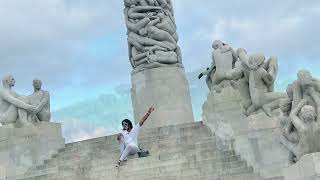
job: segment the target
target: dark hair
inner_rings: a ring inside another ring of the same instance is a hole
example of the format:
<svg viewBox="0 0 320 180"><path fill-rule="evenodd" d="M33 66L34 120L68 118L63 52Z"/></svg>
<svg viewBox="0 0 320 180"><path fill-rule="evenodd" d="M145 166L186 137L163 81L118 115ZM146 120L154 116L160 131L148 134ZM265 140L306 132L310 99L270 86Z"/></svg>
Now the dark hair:
<svg viewBox="0 0 320 180"><path fill-rule="evenodd" d="M129 129L132 129L133 127L132 122L128 119L124 119L121 124L123 125L124 122L128 123Z"/></svg>

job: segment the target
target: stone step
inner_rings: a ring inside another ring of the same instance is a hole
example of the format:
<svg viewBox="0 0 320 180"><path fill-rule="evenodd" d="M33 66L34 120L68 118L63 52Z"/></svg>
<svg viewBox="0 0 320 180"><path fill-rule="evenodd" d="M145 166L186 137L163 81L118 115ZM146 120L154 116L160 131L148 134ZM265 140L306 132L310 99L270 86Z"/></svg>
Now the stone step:
<svg viewBox="0 0 320 180"><path fill-rule="evenodd" d="M228 155L230 156L224 155L226 156L218 155L212 155L208 152L206 155L196 156L198 155L180 156L173 156L169 158L167 157L163 158L153 157L142 158L130 159L126 162L124 167L132 169L135 167L140 167L148 168L154 166L161 166L164 164L187 162L192 162L196 161L198 162L202 161L206 162L208 166L224 163L234 162L239 161L240 157L232 154ZM42 165L30 170L29 172L30 174L35 173L39 170L43 170L57 167L60 169L67 168L69 169L75 167L86 167L88 164L91 167L108 167L109 169L113 169L118 158L110 159L112 158L100 158L102 159L90 160L85 159L79 160L75 160L71 161L69 160L57 163L53 163L48 165Z"/></svg>
<svg viewBox="0 0 320 180"><path fill-rule="evenodd" d="M185 153L181 153L177 152L161 154L155 156L153 155L146 158L141 158L129 159L128 162L129 163L136 165L140 163L140 164L149 163L154 161L158 163L161 161L171 160L173 159L178 160L182 158L189 159L190 161L192 160L196 160L202 158L215 158L223 160L225 160L232 157L236 157L235 153L232 151L220 152L222 151L213 151L209 149L203 149L203 152L196 152L190 151ZM44 165L38 166L40 170L46 167L50 167L69 164L75 164L83 162L90 163L88 162L103 163L107 163L114 165L114 163L118 160L119 156L114 156L112 157L104 156L103 155L93 159L91 158L82 158L84 159L78 158L80 159L66 160L66 159L58 161L49 161L49 163ZM204 153L202 153L206 151L208 152ZM238 155L237 158L239 158Z"/></svg>
<svg viewBox="0 0 320 180"><path fill-rule="evenodd" d="M284 180L284 177L283 176L279 176L277 177L267 178L263 180Z"/></svg>
<svg viewBox="0 0 320 180"><path fill-rule="evenodd" d="M231 148L228 143L224 144L217 140L207 127L200 122L192 123L149 129L142 129L139 138L139 147L150 151L150 156L145 158L139 158L131 157L119 168L115 168L115 163L118 159L120 154L119 150L119 146L115 135L67 144L65 148L59 150L57 154L53 155L51 159L44 161L43 165L34 166L24 175L13 177L10 179L37 180L121 180L148 180L152 179L157 180L234 180L262 180L258 174L253 173L253 169L246 164ZM283 180L281 179L267 179L270 180Z"/></svg>
<svg viewBox="0 0 320 180"><path fill-rule="evenodd" d="M198 138L199 139L211 138L214 142L215 141L215 137L206 132L201 132L196 135L198 136L193 135L189 135L173 137L154 138L144 139L139 139L139 145L146 145L150 144L152 145L156 144L160 144L187 143L192 143L197 142ZM118 148L119 144L117 140L115 139L111 142L107 143L103 143L99 142L90 144L73 146L68 146L65 148L58 151L59 153L67 151L80 150L90 150L101 147L109 147Z"/></svg>
<svg viewBox="0 0 320 180"><path fill-rule="evenodd" d="M174 139L165 141L168 143L157 143L157 142L150 144L145 144L142 143L138 146L143 149L147 149L151 152L155 152L162 151L166 150L179 149L182 151L185 149L196 149L201 148L204 146L209 146L215 149L220 149L221 147L215 144L215 139L207 138L195 138L193 141L198 141L195 143L192 142L192 140L188 139L181 141L181 139L176 140ZM52 158L57 158L76 155L78 156L90 154L109 152L110 154L114 153L118 153L119 155L119 145L117 145L113 147L109 146L102 145L91 149L81 149L70 151L66 151L55 154L52 155Z"/></svg>
<svg viewBox="0 0 320 180"><path fill-rule="evenodd" d="M123 180L128 179L146 179L144 180L151 179L191 179L206 179L219 180L223 177L229 177L233 176L234 177L247 175L247 177L258 177L254 174L249 174L252 173L252 168L242 167L238 168L235 168L227 170L219 171L212 171L202 172L198 169L192 168L180 170L175 170L175 169L168 171L162 171L158 170L157 173L150 171L145 170L140 172L127 172L129 171L121 172L121 171L114 173L107 171L101 171L100 173L96 172L82 174L83 179L92 179L96 180L103 179L115 179L113 180L119 179ZM80 175L77 175L73 173L63 174L60 173L55 175L52 174L45 177L50 180L57 179L71 179L75 177L79 178ZM129 176L125 175L129 173Z"/></svg>
<svg viewBox="0 0 320 180"><path fill-rule="evenodd" d="M170 176L175 176L180 175L178 176L195 175L193 174L199 175L203 175L207 174L216 175L216 177L222 176L227 173L228 175L232 174L236 174L252 172L252 168L249 168L244 164L237 167L235 163L233 166L225 166L221 163L221 167L213 167L210 169L203 169L207 166L199 166L195 167L195 166L187 162L184 163L169 165L153 168L148 168L137 170L133 170L129 168L125 168L125 166L121 166L125 169L123 170L117 170L115 167L113 171L103 168L97 169L96 168L88 169L83 168L82 171L84 176L96 177L92 179L94 179L98 176L105 177L116 177L122 174L130 174L136 178L140 177L159 176L163 175ZM37 174L39 176L46 176L46 179L50 179L61 177L70 177L75 176L79 173L79 169L76 168L70 169L64 167L58 170L57 168L53 168L51 170L42 171L38 171ZM43 174L38 172L50 172L49 174ZM52 173L54 170L57 173Z"/></svg>
<svg viewBox="0 0 320 180"><path fill-rule="evenodd" d="M140 134L141 136L139 137L143 137L145 135L151 135L147 137L149 137L158 136L162 134L165 135L171 135L167 133L171 131L174 135L179 129L193 129L193 127L201 127L207 130L209 129L207 127L202 125L202 122L194 122L192 123L188 123L179 125L175 125L162 127L157 128L145 129L142 128L142 130ZM113 142L115 138L116 140L116 135L109 135L111 136L100 137L82 141L74 142L66 144L67 148L69 146L75 146L81 144L89 144L99 142L97 143L106 142L112 141L110 142Z"/></svg>
<svg viewBox="0 0 320 180"><path fill-rule="evenodd" d="M191 145L175 146L165 148L156 150L157 151L150 150L151 156L152 156L158 152L162 154L166 152L173 152L177 153L190 150L191 151L200 152L198 151L205 150L211 150L211 152L219 151L223 151L219 147L215 145L210 142L205 142L194 145ZM76 159L81 159L81 154L71 154L63 155L65 154L60 154L55 158L53 158L49 160L45 160L44 164L49 164L49 163L66 161ZM120 153L118 149L114 151L104 151L108 153L107 154L106 158L119 158ZM84 154L84 158L91 159L99 159L104 157L104 153L103 153L101 158L100 153L90 155L90 153L87 154Z"/></svg>

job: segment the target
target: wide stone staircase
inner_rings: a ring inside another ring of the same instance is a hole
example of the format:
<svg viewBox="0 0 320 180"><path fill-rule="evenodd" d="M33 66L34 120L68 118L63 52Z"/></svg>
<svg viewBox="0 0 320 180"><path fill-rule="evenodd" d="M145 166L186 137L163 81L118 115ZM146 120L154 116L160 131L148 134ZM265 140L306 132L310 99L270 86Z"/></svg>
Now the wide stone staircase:
<svg viewBox="0 0 320 180"><path fill-rule="evenodd" d="M143 129L140 135L139 142L139 147L150 151L150 156L143 158L132 157L119 168L115 167L116 162L119 157L119 146L115 135L67 144L64 149L60 149L58 153L53 155L51 159L44 161L43 164L30 168L27 173L13 177L8 177L8 179L39 180L159 180L229 180L233 179L238 180L263 180L258 174L254 173L252 168L247 166L246 162L236 155L230 145L219 142L206 126L200 122L150 129ZM272 178L272 180L279 180L284 178Z"/></svg>

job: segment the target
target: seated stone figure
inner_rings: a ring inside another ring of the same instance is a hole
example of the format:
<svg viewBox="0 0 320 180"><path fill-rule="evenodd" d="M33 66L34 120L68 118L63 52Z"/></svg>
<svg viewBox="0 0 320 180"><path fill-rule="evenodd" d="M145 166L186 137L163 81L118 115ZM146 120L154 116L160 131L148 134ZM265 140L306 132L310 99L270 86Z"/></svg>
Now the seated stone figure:
<svg viewBox="0 0 320 180"><path fill-rule="evenodd" d="M212 62L210 67L209 67L198 76L199 80L203 75L206 75L206 82L209 89L210 90L216 90L216 92L220 93L224 85L220 85L222 81L227 80L226 74L232 70L235 66L236 60L237 62L237 57L235 52L231 47L219 40L215 40L212 46L213 50L212 55Z"/></svg>
<svg viewBox="0 0 320 180"><path fill-rule="evenodd" d="M31 104L36 106L37 108L36 115L39 121L44 121L49 122L51 117L50 106L50 97L49 92L45 91L41 89L42 85L42 81L37 79L33 80L34 93L33 94L29 96L30 102Z"/></svg>
<svg viewBox="0 0 320 180"><path fill-rule="evenodd" d="M248 116L257 110L261 108L262 108L266 115L271 116L272 114L271 115L272 110L278 108L281 98L285 98L288 96L287 95L283 93L273 92L269 92L269 86L272 86L274 82L275 78L272 74L264 69L265 59L264 55L262 54L255 54L251 56L250 55L249 64L250 71L249 80L249 87L251 99L253 104L252 105L248 110L247 113Z"/></svg>
<svg viewBox="0 0 320 180"><path fill-rule="evenodd" d="M265 63L265 58L263 54L257 54L249 56L244 48L239 48L237 51L237 56L239 57L239 61L236 62L235 67L231 72L226 72L227 79L238 80L238 89L241 95L241 101L247 116L248 116L255 111L261 108L265 111L268 116L271 116L271 110L278 107L278 102L270 103L274 97L271 96L271 94L276 94L276 97L286 97L286 94L273 93L274 89L274 83L277 75L278 69L278 62L277 57L271 56ZM263 97L259 97L259 94L263 94L266 93ZM263 106L266 102L266 100L268 105Z"/></svg>
<svg viewBox="0 0 320 180"><path fill-rule="evenodd" d="M36 106L30 105L28 102L28 98L26 97L20 96L12 90L12 88L15 84L15 80L13 76L10 75L3 78L2 83L3 81L3 89L0 90L0 123L9 127L15 127L15 125L20 124L18 125L23 126L29 125L31 124L29 119L35 114L37 110Z"/></svg>

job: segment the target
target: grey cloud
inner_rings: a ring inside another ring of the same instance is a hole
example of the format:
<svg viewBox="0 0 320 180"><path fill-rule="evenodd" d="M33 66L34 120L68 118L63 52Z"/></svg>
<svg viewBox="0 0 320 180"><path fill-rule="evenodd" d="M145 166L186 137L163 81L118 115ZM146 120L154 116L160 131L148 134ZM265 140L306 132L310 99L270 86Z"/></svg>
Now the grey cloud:
<svg viewBox="0 0 320 180"><path fill-rule="evenodd" d="M277 55L283 58L290 59L295 59L299 58L308 59L315 63L318 59L318 53L320 38L318 34L320 31L320 24L316 23L320 16L320 2L315 0L305 1L292 0L276 1L265 1L267 0L257 1L250 0L244 1L205 1L177 0L175 2L177 24L180 28L181 42L184 52L184 61L191 64L192 68L203 65L210 62L210 50L211 44L214 39L221 39L229 43L234 47L242 47L247 48L249 52L263 52L267 55Z"/></svg>
<svg viewBox="0 0 320 180"><path fill-rule="evenodd" d="M18 80L17 84L20 89L27 86L34 77L40 77L45 81L56 87L63 86L72 82L73 77L77 71L81 71L83 61L91 61L93 68L99 67L99 63L94 63L95 59L87 55L87 44L94 39L98 39L106 34L116 31L123 25L122 20L122 4L117 1L94 0L90 1L81 0L75 1L55 0L45 1L41 0L29 1L12 0L8 1L0 1L0 21L1 25L0 32L0 75L9 74L14 74Z"/></svg>

